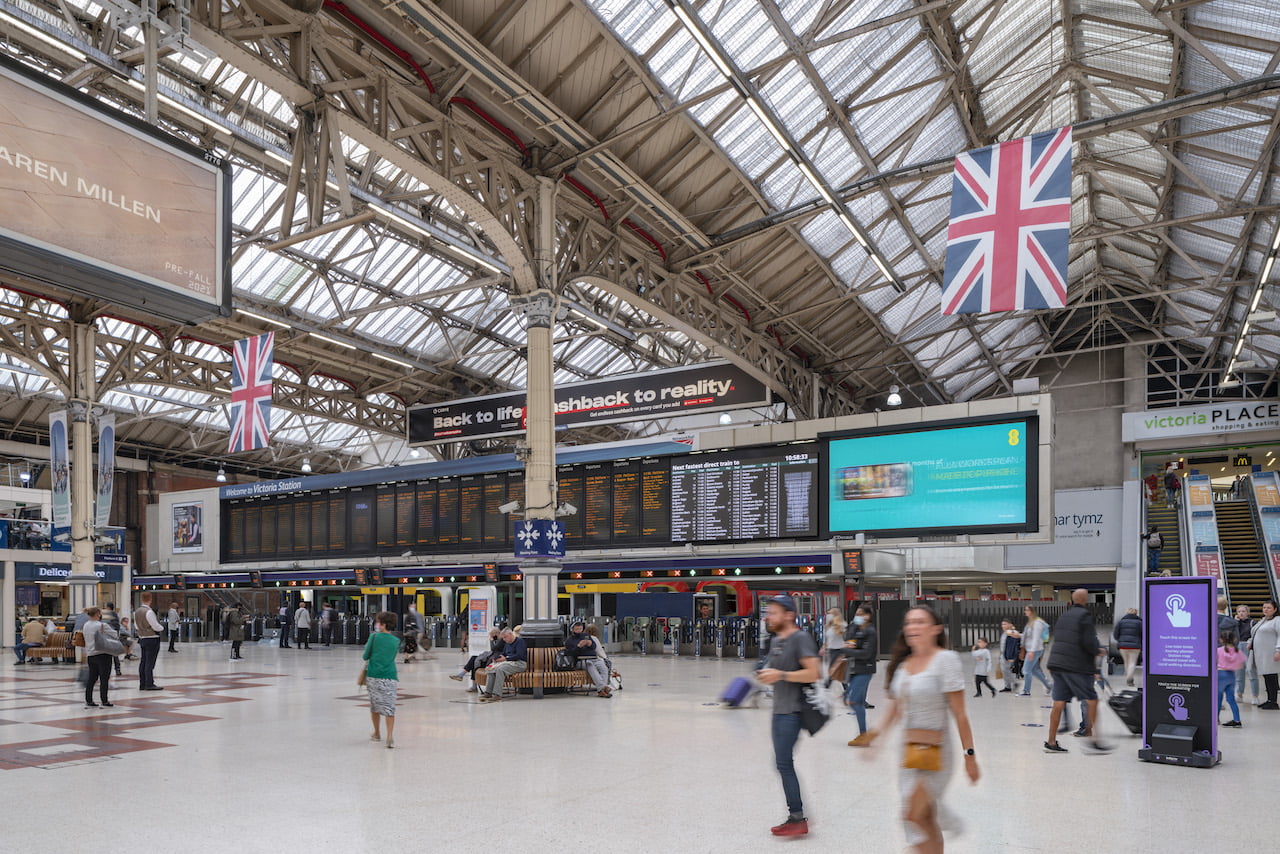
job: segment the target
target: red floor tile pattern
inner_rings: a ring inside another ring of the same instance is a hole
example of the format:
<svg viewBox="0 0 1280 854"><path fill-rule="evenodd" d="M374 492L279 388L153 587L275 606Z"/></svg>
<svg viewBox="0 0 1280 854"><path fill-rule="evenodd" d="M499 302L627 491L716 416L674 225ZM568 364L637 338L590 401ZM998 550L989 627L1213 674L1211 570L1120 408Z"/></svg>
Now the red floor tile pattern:
<svg viewBox="0 0 1280 854"><path fill-rule="evenodd" d="M87 710L80 716L32 723L66 731L61 737L4 744L0 735L0 771L27 768L51 769L91 761L108 759L129 753L174 746L168 743L129 738L122 735L136 729L207 722L218 718L174 710L246 701L250 698L229 696L224 692L245 688L269 686L279 675L259 672L186 677L174 675L165 691L136 696L112 697L115 710ZM76 671L69 668L61 673L7 673L0 677L0 706L6 701L20 701L23 709L53 706L76 707L80 705L79 691L72 694L67 690L75 685ZM0 726L20 722L0 719Z"/></svg>

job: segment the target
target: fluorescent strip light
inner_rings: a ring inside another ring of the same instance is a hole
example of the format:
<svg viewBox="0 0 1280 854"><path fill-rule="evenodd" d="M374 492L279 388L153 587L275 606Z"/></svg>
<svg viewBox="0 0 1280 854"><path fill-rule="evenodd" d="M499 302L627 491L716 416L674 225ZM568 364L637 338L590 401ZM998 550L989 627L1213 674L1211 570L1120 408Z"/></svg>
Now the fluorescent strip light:
<svg viewBox="0 0 1280 854"><path fill-rule="evenodd" d="M246 310L237 308L236 310L241 314L278 327L286 329L293 328L287 324L271 318Z"/></svg>
<svg viewBox="0 0 1280 854"><path fill-rule="evenodd" d="M39 28L28 23L19 18L5 15L5 19L8 23L40 41L46 45L69 53L83 60L87 59L87 54L78 48L61 40Z"/></svg>
<svg viewBox="0 0 1280 854"><path fill-rule="evenodd" d="M885 277L892 281L895 278L893 274L877 254L871 252L870 257L879 270L883 273Z"/></svg>
<svg viewBox="0 0 1280 854"><path fill-rule="evenodd" d="M868 243L861 231L854 222L849 214L842 208L839 213L840 219L859 245L864 248L868 248Z"/></svg>
<svg viewBox="0 0 1280 854"><path fill-rule="evenodd" d="M700 27L694 22L689 14L680 6L673 3L671 9L690 35L708 56L719 71L727 78L733 78L734 74L732 69L727 63L721 53L707 38Z"/></svg>
<svg viewBox="0 0 1280 854"><path fill-rule="evenodd" d="M414 369L416 366L411 363L389 356L376 352L371 353L374 357L390 363L398 365L408 369Z"/></svg>
<svg viewBox="0 0 1280 854"><path fill-rule="evenodd" d="M747 98L747 104L764 126L786 152L791 153L791 145L786 136L776 124L756 97Z"/></svg>
<svg viewBox="0 0 1280 854"><path fill-rule="evenodd" d="M1280 226L1277 226L1276 230L1273 237L1272 248L1273 252L1280 249Z"/></svg>
<svg viewBox="0 0 1280 854"><path fill-rule="evenodd" d="M1273 254L1268 256L1265 262L1260 275L1260 281L1264 282L1269 278L1275 263L1276 256Z"/></svg>
<svg viewBox="0 0 1280 854"><path fill-rule="evenodd" d="M313 338L348 349L355 350L359 348L347 343L312 331L310 334Z"/></svg>
<svg viewBox="0 0 1280 854"><path fill-rule="evenodd" d="M473 254L451 244L440 241L438 237L406 217L382 205L370 204L369 206L381 215L414 232L436 243L447 251L451 250L464 256L467 261L483 267L496 274L501 274L502 270L491 262L478 254Z"/></svg>
<svg viewBox="0 0 1280 854"><path fill-rule="evenodd" d="M1262 288L1260 287L1255 290L1255 293L1251 302L1250 313L1256 312L1258 309L1262 295Z"/></svg>
<svg viewBox="0 0 1280 854"><path fill-rule="evenodd" d="M834 195L811 167L804 160L796 159L796 166L822 197L831 205L837 205L838 202Z"/></svg>

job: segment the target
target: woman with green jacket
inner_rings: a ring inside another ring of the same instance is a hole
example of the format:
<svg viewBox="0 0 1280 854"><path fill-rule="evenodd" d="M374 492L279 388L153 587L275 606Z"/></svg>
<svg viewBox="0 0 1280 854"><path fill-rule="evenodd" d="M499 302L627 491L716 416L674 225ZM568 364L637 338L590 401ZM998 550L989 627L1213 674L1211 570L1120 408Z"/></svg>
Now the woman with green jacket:
<svg viewBox="0 0 1280 854"><path fill-rule="evenodd" d="M401 641L392 633L398 623L396 614L385 611L377 614L374 619L375 626L364 648L363 659L367 662L366 685L370 700L373 731L370 738L374 741L381 741L381 718L385 718L387 732L386 747L391 750L394 746L393 737L398 680L395 662Z"/></svg>

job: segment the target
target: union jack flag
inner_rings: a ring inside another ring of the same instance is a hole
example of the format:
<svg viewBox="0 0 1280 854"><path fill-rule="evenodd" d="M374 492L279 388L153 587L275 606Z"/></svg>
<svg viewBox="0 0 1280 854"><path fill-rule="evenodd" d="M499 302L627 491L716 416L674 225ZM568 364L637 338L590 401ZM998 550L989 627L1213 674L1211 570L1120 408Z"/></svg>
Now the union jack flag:
<svg viewBox="0 0 1280 854"><path fill-rule="evenodd" d="M1063 307L1065 303L1071 209L1072 128L1066 127L964 153L956 157L942 295L943 315Z"/></svg>
<svg viewBox="0 0 1280 854"><path fill-rule="evenodd" d="M268 446L272 395L274 332L236 341L233 345L233 374L231 388L229 453L261 449Z"/></svg>

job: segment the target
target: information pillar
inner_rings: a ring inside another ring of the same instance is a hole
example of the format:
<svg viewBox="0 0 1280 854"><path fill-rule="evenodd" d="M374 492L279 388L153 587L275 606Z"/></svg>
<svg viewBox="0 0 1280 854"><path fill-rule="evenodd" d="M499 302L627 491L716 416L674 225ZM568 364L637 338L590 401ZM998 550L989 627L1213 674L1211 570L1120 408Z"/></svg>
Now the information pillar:
<svg viewBox="0 0 1280 854"><path fill-rule="evenodd" d="M511 308L525 320L527 339L527 378L525 472L525 519L554 520L556 510L554 369L552 332L557 312L555 246L555 204L556 182L548 178L539 178L537 247L534 261L541 290L513 299ZM562 562L550 556L524 559L521 564L524 589L524 628L522 636L526 638L545 638L544 643L534 639L530 645L546 645L562 636L557 616L558 577Z"/></svg>

